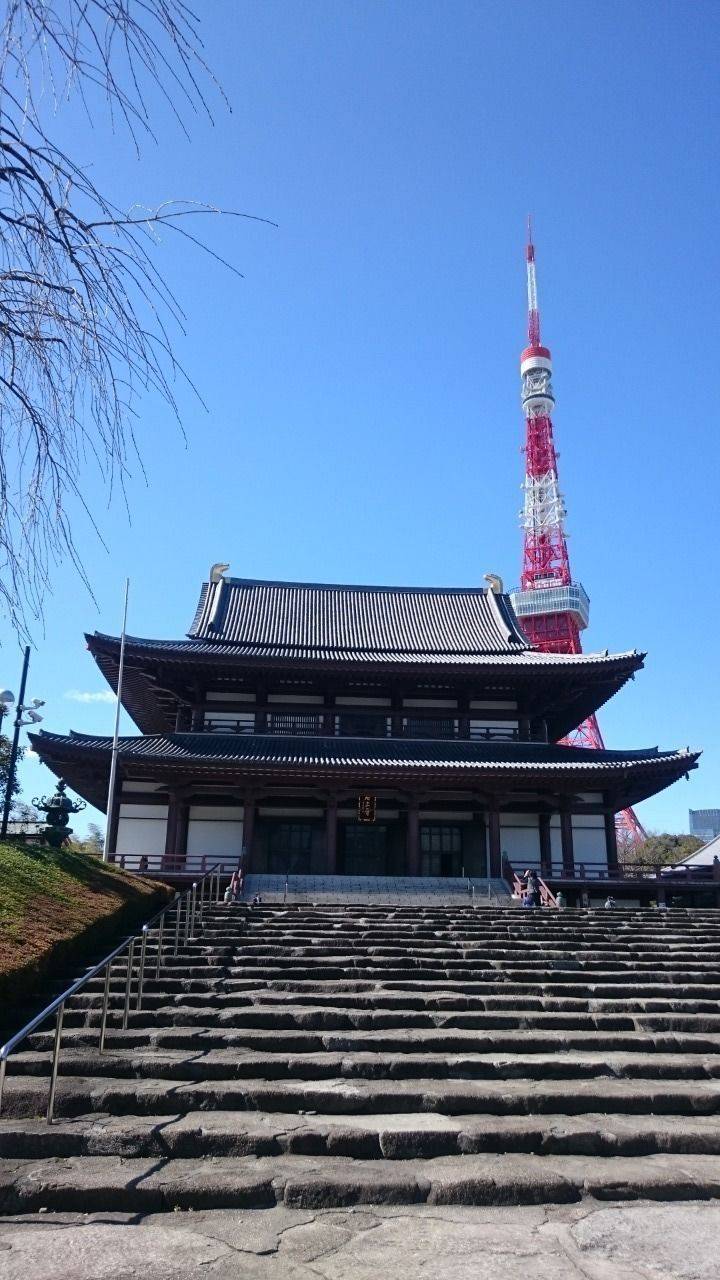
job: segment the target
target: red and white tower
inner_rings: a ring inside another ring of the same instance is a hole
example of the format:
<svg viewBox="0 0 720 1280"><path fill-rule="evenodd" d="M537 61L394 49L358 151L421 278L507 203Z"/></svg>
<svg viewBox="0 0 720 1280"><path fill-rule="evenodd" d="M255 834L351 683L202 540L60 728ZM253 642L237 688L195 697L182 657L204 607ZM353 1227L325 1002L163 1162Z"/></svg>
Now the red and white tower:
<svg viewBox="0 0 720 1280"><path fill-rule="evenodd" d="M559 485L556 451L551 417L555 403L551 379L552 373L551 352L541 341L534 246L529 223L527 249L528 343L520 358L523 409L526 421L524 500L521 522L524 533L523 562L520 589L510 594L514 609L531 641L543 652L582 653L580 634L589 622L589 599L582 585L572 580L564 521L566 511ZM572 745L603 750L604 742L594 714L563 741ZM617 815L618 837L626 844L644 838L645 832L631 809Z"/></svg>

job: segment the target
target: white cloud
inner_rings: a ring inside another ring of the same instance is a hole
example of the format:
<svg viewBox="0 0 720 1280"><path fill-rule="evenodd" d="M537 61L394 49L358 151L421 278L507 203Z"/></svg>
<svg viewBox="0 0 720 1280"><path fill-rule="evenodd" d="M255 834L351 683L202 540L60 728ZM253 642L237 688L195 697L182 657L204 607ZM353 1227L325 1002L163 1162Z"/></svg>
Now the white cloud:
<svg viewBox="0 0 720 1280"><path fill-rule="evenodd" d="M72 689L65 692L64 697L69 700L80 703L114 703L116 699L116 695L110 690L98 691L84 691Z"/></svg>

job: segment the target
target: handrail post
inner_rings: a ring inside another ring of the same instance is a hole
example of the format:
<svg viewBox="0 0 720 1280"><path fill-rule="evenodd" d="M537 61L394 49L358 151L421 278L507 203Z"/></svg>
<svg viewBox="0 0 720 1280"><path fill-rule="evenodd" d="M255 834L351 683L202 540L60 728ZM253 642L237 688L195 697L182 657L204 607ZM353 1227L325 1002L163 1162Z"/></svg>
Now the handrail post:
<svg viewBox="0 0 720 1280"><path fill-rule="evenodd" d="M64 1002L58 1007L52 1061L50 1087L47 1112L47 1123L51 1124L53 1120L56 1088L64 1011Z"/></svg>
<svg viewBox="0 0 720 1280"><path fill-rule="evenodd" d="M2 1100L6 1074L7 1058L3 1056L3 1057L0 1061L0 1115L2 1111Z"/></svg>
<svg viewBox="0 0 720 1280"><path fill-rule="evenodd" d="M163 937L164 929L164 922L165 914L160 916L158 927L157 955L155 973L155 980L159 979L162 960Z"/></svg>
<svg viewBox="0 0 720 1280"><path fill-rule="evenodd" d="M99 1052L101 1055L104 1051L110 989L112 961L109 961L106 968L103 998L99 1044Z"/></svg>
<svg viewBox="0 0 720 1280"><path fill-rule="evenodd" d="M137 987L137 991L136 1010L141 1010L143 990L145 964L148 932L147 925L143 925L142 929L139 968Z"/></svg>
<svg viewBox="0 0 720 1280"><path fill-rule="evenodd" d="M196 907L197 901L197 882L194 881L192 885L191 902L190 938L195 936Z"/></svg>
<svg viewBox="0 0 720 1280"><path fill-rule="evenodd" d="M127 1030L133 969L135 937L130 939L128 950L128 954L124 1003L122 1026L123 1030Z"/></svg>
<svg viewBox="0 0 720 1280"><path fill-rule="evenodd" d="M175 900L175 924L174 947L174 954L176 957L178 953L181 917L181 896L177 892Z"/></svg>
<svg viewBox="0 0 720 1280"><path fill-rule="evenodd" d="M184 945L187 945L190 934L190 890L188 889L184 895L184 910L183 931Z"/></svg>

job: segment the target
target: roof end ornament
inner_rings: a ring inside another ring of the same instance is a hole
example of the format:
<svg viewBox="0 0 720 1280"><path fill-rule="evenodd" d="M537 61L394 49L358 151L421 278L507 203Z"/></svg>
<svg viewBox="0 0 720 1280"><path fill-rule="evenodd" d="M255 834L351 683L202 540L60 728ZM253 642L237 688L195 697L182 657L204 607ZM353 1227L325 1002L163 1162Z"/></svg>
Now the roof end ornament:
<svg viewBox="0 0 720 1280"><path fill-rule="evenodd" d="M224 580L223 577L224 573L230 568L229 563L219 562L215 562L211 567L209 574L209 580L210 584L216 584Z"/></svg>
<svg viewBox="0 0 720 1280"><path fill-rule="evenodd" d="M504 586L502 578L498 575L493 573L486 573L484 576L484 580L488 582L490 591L495 594L504 594Z"/></svg>

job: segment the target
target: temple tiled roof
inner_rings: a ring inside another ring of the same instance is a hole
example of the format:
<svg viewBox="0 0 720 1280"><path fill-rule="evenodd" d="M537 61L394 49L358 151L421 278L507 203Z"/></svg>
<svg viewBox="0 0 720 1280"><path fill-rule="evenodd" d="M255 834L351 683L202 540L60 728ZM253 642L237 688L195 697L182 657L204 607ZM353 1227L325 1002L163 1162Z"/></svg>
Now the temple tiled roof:
<svg viewBox="0 0 720 1280"><path fill-rule="evenodd" d="M194 659L231 659L235 658L285 660L292 662L304 659L322 664L340 660L346 663L377 663L385 666L438 664L450 667L470 667L480 664L484 667L538 668L549 667L582 670L589 667L610 667L619 663L640 667L643 655L634 650L616 654L605 652L570 654L542 653L527 646L501 651L481 650L465 652L385 649L377 650L317 648L312 650L300 646L247 644L222 640L156 640L131 635L126 637L126 653L161 658L168 661L190 662ZM108 648L119 649L119 637L97 632L86 635L88 646L94 654Z"/></svg>
<svg viewBox="0 0 720 1280"><path fill-rule="evenodd" d="M470 783L482 777L526 778L574 775L588 787L620 773L623 780L638 776L637 795L651 794L667 782L695 767L698 755L689 751L627 750L598 750L522 742L488 743L407 739L374 739L269 735L228 735L201 733L173 733L121 738L118 749L122 768L140 767L162 776L187 769L197 781L206 768L217 778L231 775L360 776L367 781L397 783L405 777L428 775L436 782L444 778ZM81 734L59 735L43 732L30 736L35 750L52 769L65 775L82 795L89 787L83 780L98 777L97 768L109 765L111 738ZM88 797L102 804L102 788Z"/></svg>
<svg viewBox="0 0 720 1280"><path fill-rule="evenodd" d="M254 652L296 657L335 654L352 658L414 655L420 660L523 653L531 648L515 617L507 596L480 588L415 588L293 583L231 578L203 585L197 611L188 635L194 639L239 645Z"/></svg>
<svg viewBox="0 0 720 1280"><path fill-rule="evenodd" d="M385 765L436 768L440 766L471 768L501 767L566 769L629 768L639 763L643 765L695 758L688 750L661 752L656 748L637 750L598 750L554 744L519 742L475 742L462 740L384 739L267 734L248 735L207 733L177 733L124 737L119 740L120 754L125 758L191 760L267 764L360 766L364 768ZM66 744L93 751L111 751L112 738L71 732L68 736L41 731L34 738L39 752L53 744Z"/></svg>

